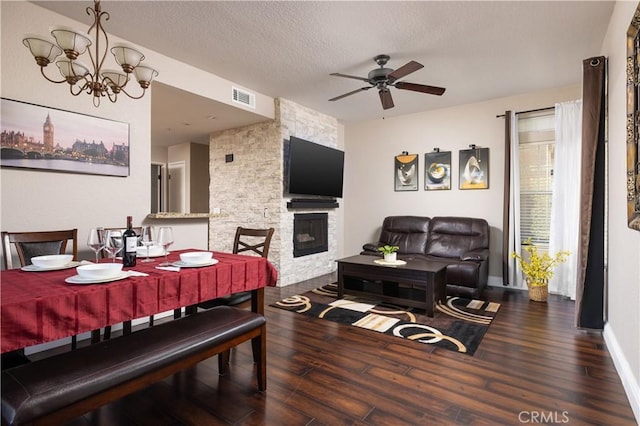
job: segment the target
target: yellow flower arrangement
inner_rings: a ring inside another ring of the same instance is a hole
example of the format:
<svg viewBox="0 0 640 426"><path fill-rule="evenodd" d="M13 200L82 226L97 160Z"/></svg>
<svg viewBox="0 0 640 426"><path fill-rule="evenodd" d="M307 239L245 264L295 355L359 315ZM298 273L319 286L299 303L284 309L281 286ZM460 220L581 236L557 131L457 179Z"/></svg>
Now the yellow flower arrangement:
<svg viewBox="0 0 640 426"><path fill-rule="evenodd" d="M510 256L516 259L519 266L523 272L527 279L527 285L531 287L543 286L548 284L554 273L553 268L559 264L565 262L570 254L570 251L560 251L552 256L545 252L539 255L537 246L533 245L529 239L525 241L526 246L524 249L527 254L528 260L514 252Z"/></svg>

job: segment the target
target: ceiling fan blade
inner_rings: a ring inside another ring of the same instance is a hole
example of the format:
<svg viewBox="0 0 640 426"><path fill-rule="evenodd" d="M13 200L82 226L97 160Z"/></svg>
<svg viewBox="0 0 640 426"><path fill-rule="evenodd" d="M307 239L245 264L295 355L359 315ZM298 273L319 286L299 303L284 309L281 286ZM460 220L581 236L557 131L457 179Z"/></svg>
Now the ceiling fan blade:
<svg viewBox="0 0 640 426"><path fill-rule="evenodd" d="M355 79L367 82L369 82L370 81L366 78L362 77L354 76L338 73L333 73L329 74L332 76L336 76L341 77Z"/></svg>
<svg viewBox="0 0 640 426"><path fill-rule="evenodd" d="M398 82L393 85L399 89L408 90L441 96L445 92L446 88L425 85L412 83L402 82Z"/></svg>
<svg viewBox="0 0 640 426"><path fill-rule="evenodd" d="M388 89L384 88L386 89L380 89L379 91L380 99L384 110L389 109L394 107L394 104L391 93Z"/></svg>
<svg viewBox="0 0 640 426"><path fill-rule="evenodd" d="M397 80L401 78L422 68L423 68L423 65L415 61L411 61L399 68L388 74L387 77L392 80Z"/></svg>
<svg viewBox="0 0 640 426"><path fill-rule="evenodd" d="M355 90L336 97L328 100L330 101L335 101L362 91L370 89L373 86L368 86L370 87L363 87Z"/></svg>

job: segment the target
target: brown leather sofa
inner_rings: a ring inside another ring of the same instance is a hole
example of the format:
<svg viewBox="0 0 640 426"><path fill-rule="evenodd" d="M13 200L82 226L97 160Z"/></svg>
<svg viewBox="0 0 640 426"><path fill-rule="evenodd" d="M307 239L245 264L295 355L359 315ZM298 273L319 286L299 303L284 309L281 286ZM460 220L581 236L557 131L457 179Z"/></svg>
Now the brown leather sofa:
<svg viewBox="0 0 640 426"><path fill-rule="evenodd" d="M399 246L398 258L418 258L434 260L448 263L446 274L447 288L447 295L479 298L488 282L488 268L490 228L486 220L477 218L457 217L389 216L384 219L378 242L364 244L361 254L381 255L377 248L385 244Z"/></svg>

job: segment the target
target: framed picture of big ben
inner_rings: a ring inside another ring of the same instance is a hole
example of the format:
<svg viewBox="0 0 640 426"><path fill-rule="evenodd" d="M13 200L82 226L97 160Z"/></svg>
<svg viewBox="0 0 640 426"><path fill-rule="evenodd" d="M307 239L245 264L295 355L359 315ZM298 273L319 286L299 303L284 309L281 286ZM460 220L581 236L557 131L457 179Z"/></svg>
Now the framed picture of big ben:
<svg viewBox="0 0 640 426"><path fill-rule="evenodd" d="M73 112L2 98L0 166L4 168L19 168L58 172L105 175L125 177L129 175L129 124Z"/></svg>

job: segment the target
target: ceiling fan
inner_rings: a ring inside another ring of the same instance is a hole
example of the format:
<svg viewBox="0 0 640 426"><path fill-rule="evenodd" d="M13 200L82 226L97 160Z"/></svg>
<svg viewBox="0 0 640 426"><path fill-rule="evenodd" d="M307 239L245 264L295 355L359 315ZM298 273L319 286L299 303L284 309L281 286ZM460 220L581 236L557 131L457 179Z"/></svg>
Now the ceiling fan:
<svg viewBox="0 0 640 426"><path fill-rule="evenodd" d="M390 58L388 55L382 54L374 57L374 60L380 67L369 72L367 78L337 73L332 73L329 75L355 79L367 82L370 86L363 87L328 100L335 101L354 94L363 91L376 87L378 90L383 109L389 109L394 107L394 103L392 97L389 87L394 87L398 89L408 90L441 96L445 91L445 88L405 82L401 81L396 81L424 67L423 65L415 61L411 61L396 70L389 68L384 68Z"/></svg>

